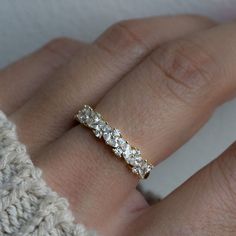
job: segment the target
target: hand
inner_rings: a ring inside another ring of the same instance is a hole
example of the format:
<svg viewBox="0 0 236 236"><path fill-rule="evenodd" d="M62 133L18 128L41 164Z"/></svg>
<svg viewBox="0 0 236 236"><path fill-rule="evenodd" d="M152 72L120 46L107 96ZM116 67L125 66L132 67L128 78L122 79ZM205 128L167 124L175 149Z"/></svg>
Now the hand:
<svg viewBox="0 0 236 236"><path fill-rule="evenodd" d="M7 113L17 127L20 140L26 145L34 163L42 169L47 183L56 191L69 200L73 212L77 220L107 236L158 235L170 236L183 235L203 235L225 236L236 235L236 183L236 145L232 145L222 156L199 172L166 198L159 202L150 206L136 189L138 178L129 171L110 151L105 144L99 142L89 130L73 122L73 116L85 103L95 107L96 111L100 112L112 126L120 129L129 142L141 150L145 159L157 165L188 140L208 119L216 107L236 95L236 43L235 23L218 25L203 17L191 16L173 16L124 21L110 28L94 42L89 44L67 39L55 40L36 52L13 64L0 72L0 108Z"/></svg>

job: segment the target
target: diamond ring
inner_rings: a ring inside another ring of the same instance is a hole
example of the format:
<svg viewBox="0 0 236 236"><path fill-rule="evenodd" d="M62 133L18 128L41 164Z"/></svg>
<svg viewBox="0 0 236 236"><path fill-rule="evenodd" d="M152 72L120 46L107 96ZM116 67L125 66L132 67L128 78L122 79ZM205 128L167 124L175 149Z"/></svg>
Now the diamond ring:
<svg viewBox="0 0 236 236"><path fill-rule="evenodd" d="M110 126L103 118L99 113L95 111L88 105L84 105L84 107L75 115L75 119L85 126L91 129L97 138L103 138L106 144L112 147L113 152L117 157L123 159L132 172L137 175L142 179L146 179L148 177L153 166L152 164L148 163L148 161L142 158L140 150L136 148L131 146L122 136L119 130Z"/></svg>

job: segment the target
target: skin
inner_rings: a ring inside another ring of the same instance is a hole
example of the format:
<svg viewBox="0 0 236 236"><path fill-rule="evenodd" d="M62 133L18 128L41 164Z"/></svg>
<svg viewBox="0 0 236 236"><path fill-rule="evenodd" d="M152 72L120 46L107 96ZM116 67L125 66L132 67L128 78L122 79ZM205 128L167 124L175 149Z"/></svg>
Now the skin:
<svg viewBox="0 0 236 236"><path fill-rule="evenodd" d="M34 53L0 71L0 107L17 126L19 138L26 145L34 163L42 169L47 183L56 191L69 200L76 220L106 236L159 235L230 236L236 234L236 204L235 200L236 184L236 144L234 144L213 162L200 171L167 197L159 202L149 205L141 193L136 190L138 178L129 172L123 164L117 160L106 146L97 141L91 132L73 121L74 114L85 104L91 105L106 118L112 126L119 128L130 143L140 148L145 158L156 165L166 158L188 140L206 122L217 107L236 95L236 52L235 45L236 35L234 22L220 25L204 17L184 15L131 20L120 22L110 28L92 43L88 44L69 39L56 39Z"/></svg>

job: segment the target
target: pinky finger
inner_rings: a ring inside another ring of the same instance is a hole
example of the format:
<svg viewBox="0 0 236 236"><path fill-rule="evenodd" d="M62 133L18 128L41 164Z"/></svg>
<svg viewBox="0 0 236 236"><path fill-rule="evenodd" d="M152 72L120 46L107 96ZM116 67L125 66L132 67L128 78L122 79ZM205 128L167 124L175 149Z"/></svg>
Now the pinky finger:
<svg viewBox="0 0 236 236"><path fill-rule="evenodd" d="M176 235L187 236L191 235L195 236L235 236L236 234L236 176L236 142L217 159L196 174L180 187L165 199L149 208L134 221L129 227L128 234L123 234L128 236L139 235L151 236L155 235L176 236Z"/></svg>

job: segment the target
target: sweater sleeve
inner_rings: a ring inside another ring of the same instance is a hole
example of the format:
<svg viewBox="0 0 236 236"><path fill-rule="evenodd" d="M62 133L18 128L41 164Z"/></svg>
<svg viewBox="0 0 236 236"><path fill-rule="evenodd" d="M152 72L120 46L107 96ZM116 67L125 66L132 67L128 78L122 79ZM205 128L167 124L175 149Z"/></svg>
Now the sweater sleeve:
<svg viewBox="0 0 236 236"><path fill-rule="evenodd" d="M4 113L0 111L0 236L4 235L5 236L26 236L30 235L35 236L96 236L95 232L86 230L84 226L80 224L75 224L72 214L69 209L69 206L67 200L59 196L48 187L42 178L42 174L41 170L35 167L31 161L26 151L26 147L18 141L16 132L15 125L7 119Z"/></svg>

